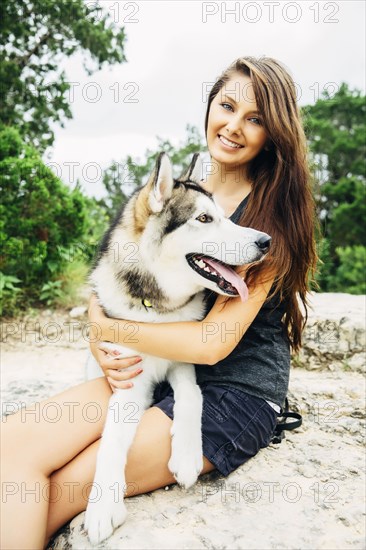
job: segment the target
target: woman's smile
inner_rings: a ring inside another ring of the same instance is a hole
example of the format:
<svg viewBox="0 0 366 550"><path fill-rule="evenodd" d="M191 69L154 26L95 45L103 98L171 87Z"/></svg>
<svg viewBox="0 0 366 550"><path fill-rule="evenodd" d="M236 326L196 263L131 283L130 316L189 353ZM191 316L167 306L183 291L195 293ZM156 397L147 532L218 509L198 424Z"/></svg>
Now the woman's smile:
<svg viewBox="0 0 366 550"><path fill-rule="evenodd" d="M218 137L220 141L224 146L227 150L227 148L234 149L238 149L244 147L244 146L237 143L227 138L220 134L218 134Z"/></svg>

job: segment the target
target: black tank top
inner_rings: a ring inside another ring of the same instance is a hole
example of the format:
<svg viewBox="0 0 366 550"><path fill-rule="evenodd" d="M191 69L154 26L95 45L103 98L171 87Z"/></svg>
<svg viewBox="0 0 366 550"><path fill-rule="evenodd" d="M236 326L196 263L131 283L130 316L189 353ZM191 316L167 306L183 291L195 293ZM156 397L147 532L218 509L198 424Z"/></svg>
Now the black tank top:
<svg viewBox="0 0 366 550"><path fill-rule="evenodd" d="M278 293L266 301L238 344L228 356L214 365L195 365L197 381L200 386L210 383L214 383L224 386L234 387L283 407L289 384L290 358L290 347L288 337L282 319L285 312L285 302L280 303ZM230 218L234 223L238 223L247 203L249 194L239 205ZM206 314L214 305L217 295L211 291L206 290Z"/></svg>

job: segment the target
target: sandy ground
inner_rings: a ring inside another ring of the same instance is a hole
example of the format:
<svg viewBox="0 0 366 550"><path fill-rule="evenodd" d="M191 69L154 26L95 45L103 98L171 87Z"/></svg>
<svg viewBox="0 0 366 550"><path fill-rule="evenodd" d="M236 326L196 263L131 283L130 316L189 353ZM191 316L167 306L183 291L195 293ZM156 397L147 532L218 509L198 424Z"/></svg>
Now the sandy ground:
<svg viewBox="0 0 366 550"><path fill-rule="evenodd" d="M188 492L176 486L126 500L129 514L125 524L99 548L120 549L186 549L361 549L365 548L365 451L364 447L365 381L362 372L353 372L329 365L329 369L311 370L292 368L289 398L293 409L299 410L303 416L303 427L287 434L281 445L270 445L225 479L214 472L203 477ZM85 358L88 346L86 334L81 331L85 316L71 319L67 312L45 312L25 321L4 325L1 359L2 412L8 415L18 407L50 396L84 380ZM52 543L51 549L86 549L91 547L83 529L83 512L71 522Z"/></svg>

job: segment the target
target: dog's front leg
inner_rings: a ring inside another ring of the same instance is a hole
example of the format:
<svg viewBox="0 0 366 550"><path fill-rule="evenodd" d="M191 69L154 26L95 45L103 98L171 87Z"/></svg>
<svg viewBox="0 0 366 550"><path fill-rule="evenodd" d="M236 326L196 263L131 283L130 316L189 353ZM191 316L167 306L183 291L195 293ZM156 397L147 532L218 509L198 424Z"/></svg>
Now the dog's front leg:
<svg viewBox="0 0 366 550"><path fill-rule="evenodd" d="M167 377L174 391L174 418L171 430L172 440L172 451L168 466L178 483L186 488L192 486L196 481L203 467L202 440L201 426L202 420L202 394L200 389L196 382L195 371L193 365L181 364L175 364L168 370Z"/></svg>
<svg viewBox="0 0 366 550"><path fill-rule="evenodd" d="M106 422L98 452L95 477L86 512L84 525L92 544L96 545L111 535L115 529L125 521L126 515L126 510L123 499L126 489L125 470L127 454L133 440L138 424L144 411L148 405L139 392L134 389L118 390L110 397Z"/></svg>

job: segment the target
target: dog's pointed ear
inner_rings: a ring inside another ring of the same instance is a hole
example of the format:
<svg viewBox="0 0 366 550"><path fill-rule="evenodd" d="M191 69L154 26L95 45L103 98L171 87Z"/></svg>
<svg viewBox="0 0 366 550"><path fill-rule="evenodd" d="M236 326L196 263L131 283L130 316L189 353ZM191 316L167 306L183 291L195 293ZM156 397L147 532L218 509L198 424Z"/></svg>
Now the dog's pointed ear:
<svg viewBox="0 0 366 550"><path fill-rule="evenodd" d="M174 185L174 183L172 167L168 155L163 152L158 155L153 173L151 175L147 184L149 188L149 205L153 213L159 213L163 208L164 204L171 196Z"/></svg>
<svg viewBox="0 0 366 550"><path fill-rule="evenodd" d="M192 158L192 160L187 170L184 171L177 181L182 182L192 181L198 185L200 185L202 174L202 161L199 153L195 153Z"/></svg>

